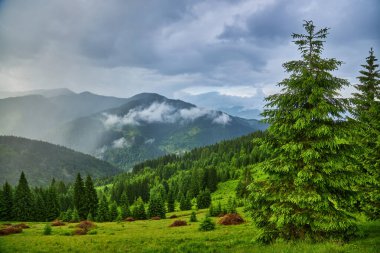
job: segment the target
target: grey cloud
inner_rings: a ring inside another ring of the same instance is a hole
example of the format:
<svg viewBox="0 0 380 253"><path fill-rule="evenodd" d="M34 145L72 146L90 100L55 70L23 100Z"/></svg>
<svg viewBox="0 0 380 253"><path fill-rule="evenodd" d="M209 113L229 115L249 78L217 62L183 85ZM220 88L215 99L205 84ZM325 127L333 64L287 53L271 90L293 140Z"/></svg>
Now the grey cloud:
<svg viewBox="0 0 380 253"><path fill-rule="evenodd" d="M378 31L380 4L379 0L322 0L318 1L284 0L263 1L253 0L214 0L204 1L138 0L48 1L38 0L32 1L6 0L0 2L0 90L13 90L67 87L76 91L88 90L108 95L127 96L144 91L162 93L168 96L173 96L186 88L197 86L250 86L254 88L273 87L285 76L281 64L298 57L297 49L291 42L291 32L302 32L302 20L313 19L318 27L332 27L326 50L326 56L341 59L346 63L338 73L350 80L355 80L356 73L367 55L369 48L373 46L378 57L380 53L380 35ZM182 97L211 108L218 108L222 105L241 106L249 110L263 105L263 93L250 100L211 92L195 95L187 95Z"/></svg>

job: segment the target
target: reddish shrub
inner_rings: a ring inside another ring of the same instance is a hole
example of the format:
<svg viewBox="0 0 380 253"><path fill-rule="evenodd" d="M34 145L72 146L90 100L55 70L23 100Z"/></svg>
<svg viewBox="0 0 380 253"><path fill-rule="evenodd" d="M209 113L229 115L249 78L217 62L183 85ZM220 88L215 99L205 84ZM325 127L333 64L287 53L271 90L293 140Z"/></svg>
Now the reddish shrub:
<svg viewBox="0 0 380 253"><path fill-rule="evenodd" d="M172 227L185 226L187 225L187 222L182 220L176 220L168 227Z"/></svg>
<svg viewBox="0 0 380 253"><path fill-rule="evenodd" d="M11 225L14 227L24 229L31 228L29 226L24 223L20 223L20 224Z"/></svg>
<svg viewBox="0 0 380 253"><path fill-rule="evenodd" d="M86 235L88 231L84 229L80 228L77 229L72 232L73 235Z"/></svg>
<svg viewBox="0 0 380 253"><path fill-rule="evenodd" d="M136 220L132 217L128 217L124 220L130 222L132 222Z"/></svg>
<svg viewBox="0 0 380 253"><path fill-rule="evenodd" d="M91 229L95 227L96 226L93 222L86 220L82 221L76 226L81 229L86 230L86 232Z"/></svg>
<svg viewBox="0 0 380 253"><path fill-rule="evenodd" d="M174 214L169 217L171 219L178 218L178 216Z"/></svg>
<svg viewBox="0 0 380 253"><path fill-rule="evenodd" d="M156 217L151 217L151 220L158 220L162 219L158 216L154 216Z"/></svg>
<svg viewBox="0 0 380 253"><path fill-rule="evenodd" d="M64 226L65 224L65 223L59 220L54 220L51 224L51 226Z"/></svg>
<svg viewBox="0 0 380 253"><path fill-rule="evenodd" d="M21 233L22 232L22 228L19 227L9 226L5 228L0 230L0 236L8 235L17 233Z"/></svg>
<svg viewBox="0 0 380 253"><path fill-rule="evenodd" d="M238 225L244 223L244 219L238 214L226 214L219 220L218 224L225 225Z"/></svg>

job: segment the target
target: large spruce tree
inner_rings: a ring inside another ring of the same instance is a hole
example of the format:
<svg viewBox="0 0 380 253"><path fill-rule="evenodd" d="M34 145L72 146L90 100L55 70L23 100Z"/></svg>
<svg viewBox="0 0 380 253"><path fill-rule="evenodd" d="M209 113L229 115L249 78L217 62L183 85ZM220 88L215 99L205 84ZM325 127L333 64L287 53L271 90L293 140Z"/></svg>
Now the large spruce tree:
<svg viewBox="0 0 380 253"><path fill-rule="evenodd" d="M0 220L5 221L11 221L13 217L13 198L12 189L8 182L7 182L3 185L3 189L1 193L2 194L1 201L0 216Z"/></svg>
<svg viewBox="0 0 380 253"><path fill-rule="evenodd" d="M20 221L30 221L34 219L33 214L34 213L33 206L33 201L32 194L28 185L27 179L26 178L24 172L22 172L20 176L19 182L16 188L14 202L14 219Z"/></svg>
<svg viewBox="0 0 380 253"><path fill-rule="evenodd" d="M356 194L355 185L360 179L355 166L350 163L352 146L345 136L347 131L343 114L346 109L345 100L339 98L339 89L349 84L346 80L333 76L331 72L335 71L343 63L333 58L327 59L321 57L325 40L328 34L328 28L317 30L312 21L305 21L304 26L306 34L292 34L293 39L301 54L301 59L288 62L283 65L290 76L278 84L282 88L281 92L266 98L267 104L263 114L266 122L270 124L267 135L261 142L261 148L272 156L256 166L258 173L249 187L251 203L250 207L254 223L262 230L257 239L262 242L268 243L280 238L287 240L310 238L314 240L322 240L326 238L348 239L351 233L356 231L354 220L344 209Z"/></svg>
<svg viewBox="0 0 380 253"><path fill-rule="evenodd" d="M380 74L379 65L375 63L377 60L372 47L366 60L366 65L360 65L364 68L358 73L362 74L358 78L360 82L359 84L354 86L358 92L353 94L352 102L353 106L352 114L354 117L355 122L354 135L361 148L361 153L358 158L364 169L371 179L366 183L363 188L362 208L370 219L380 219Z"/></svg>
<svg viewBox="0 0 380 253"><path fill-rule="evenodd" d="M88 215L86 202L85 195L85 190L84 183L81 177L80 173L78 173L76 179L74 186L74 194L73 198L74 202L74 207L77 209L80 219L85 219L87 216Z"/></svg>
<svg viewBox="0 0 380 253"><path fill-rule="evenodd" d="M98 206L98 198L97 193L94 186L93 182L90 176L88 175L85 182L85 200L87 216L89 213L93 216L91 217L96 217L96 214Z"/></svg>

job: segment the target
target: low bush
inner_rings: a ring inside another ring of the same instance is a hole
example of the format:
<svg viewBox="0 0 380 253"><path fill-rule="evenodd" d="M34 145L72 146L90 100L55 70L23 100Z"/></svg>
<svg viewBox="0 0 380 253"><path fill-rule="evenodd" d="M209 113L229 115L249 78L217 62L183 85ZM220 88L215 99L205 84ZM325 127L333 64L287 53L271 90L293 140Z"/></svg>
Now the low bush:
<svg viewBox="0 0 380 253"><path fill-rule="evenodd" d="M215 224L211 219L211 218L206 216L202 221L200 224L199 229L199 231L210 231L215 229Z"/></svg>
<svg viewBox="0 0 380 253"><path fill-rule="evenodd" d="M76 226L79 228L83 229L87 231L91 229L96 227L96 226L92 221L84 220L86 221L82 221Z"/></svg>
<svg viewBox="0 0 380 253"><path fill-rule="evenodd" d="M13 234L20 233L22 232L22 228L19 227L9 226L5 228L0 230L0 236L3 236Z"/></svg>
<svg viewBox="0 0 380 253"><path fill-rule="evenodd" d="M169 217L171 219L178 218L178 216L174 214Z"/></svg>
<svg viewBox="0 0 380 253"><path fill-rule="evenodd" d="M187 222L183 220L176 220L168 227L172 227L185 226L187 225Z"/></svg>
<svg viewBox="0 0 380 253"><path fill-rule="evenodd" d="M59 220L53 220L55 221L51 222L51 226L64 226L65 224L65 223Z"/></svg>
<svg viewBox="0 0 380 253"><path fill-rule="evenodd" d="M244 219L238 214L237 213L233 213L231 214L227 214L222 217L218 222L218 224L225 225L238 225L244 223Z"/></svg>
<svg viewBox="0 0 380 253"><path fill-rule="evenodd" d="M52 229L50 224L46 224L44 228L43 235L51 235Z"/></svg>
<svg viewBox="0 0 380 253"><path fill-rule="evenodd" d="M194 210L191 214L190 218L190 222L197 222L196 212Z"/></svg>
<svg viewBox="0 0 380 253"><path fill-rule="evenodd" d="M151 217L151 220L158 220L162 219L158 216L153 216L155 217Z"/></svg>

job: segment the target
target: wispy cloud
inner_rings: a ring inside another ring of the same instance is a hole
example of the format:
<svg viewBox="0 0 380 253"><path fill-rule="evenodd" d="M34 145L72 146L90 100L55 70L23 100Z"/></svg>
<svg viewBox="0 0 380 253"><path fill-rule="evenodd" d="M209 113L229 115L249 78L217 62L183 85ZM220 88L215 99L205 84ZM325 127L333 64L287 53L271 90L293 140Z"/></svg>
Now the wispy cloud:
<svg viewBox="0 0 380 253"><path fill-rule="evenodd" d="M159 103L155 102L146 107L135 108L130 110L126 115L120 116L114 114L102 113L103 118L102 121L106 128L117 128L119 129L126 125L140 125L146 123L177 123L182 124L193 121L197 119L202 117L206 117L216 124L224 125L229 123L232 119L227 114L215 111L202 108L194 107L187 109L178 109L166 103Z"/></svg>

